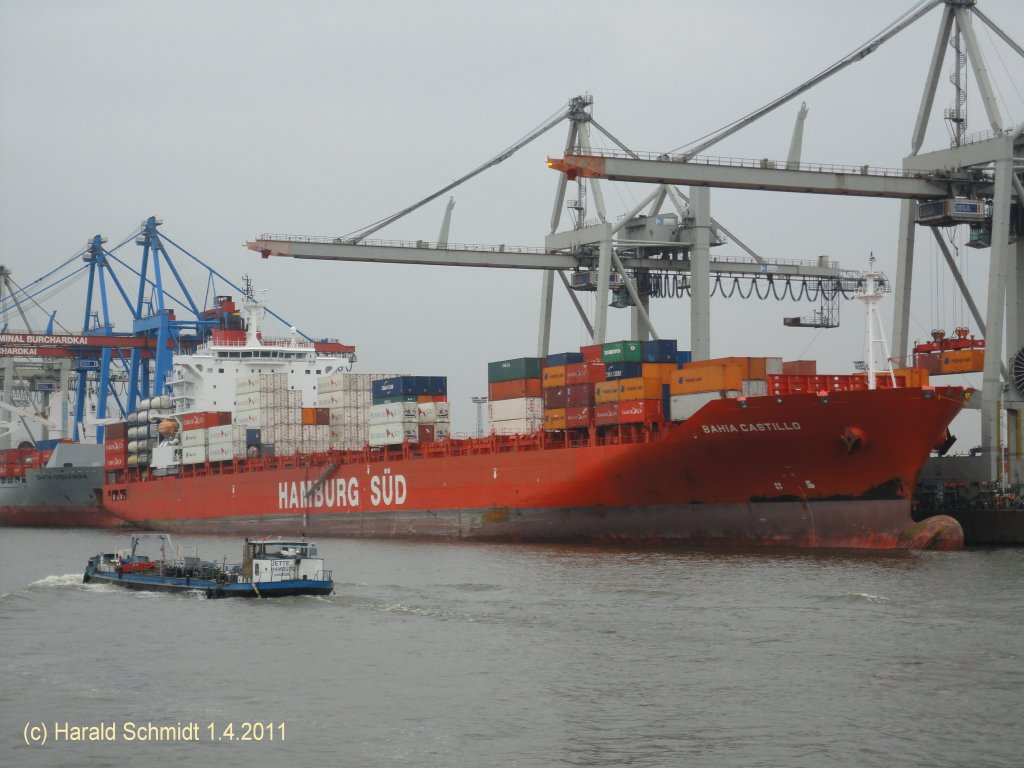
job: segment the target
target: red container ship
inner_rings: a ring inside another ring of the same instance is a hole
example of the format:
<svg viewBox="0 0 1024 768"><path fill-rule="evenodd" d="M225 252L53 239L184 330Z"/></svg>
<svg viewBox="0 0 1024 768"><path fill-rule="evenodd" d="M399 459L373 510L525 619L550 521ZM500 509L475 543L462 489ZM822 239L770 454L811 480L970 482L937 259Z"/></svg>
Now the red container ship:
<svg viewBox="0 0 1024 768"><path fill-rule="evenodd" d="M159 474L146 466L108 471L102 506L125 523L143 528L185 532L258 533L529 541L836 548L891 548L923 544L912 539L911 497L918 471L970 394L962 388L911 386L711 399L686 420L621 424L513 435L310 452L178 465ZM963 546L958 526L945 541L947 547ZM934 532L951 522L932 520Z"/></svg>

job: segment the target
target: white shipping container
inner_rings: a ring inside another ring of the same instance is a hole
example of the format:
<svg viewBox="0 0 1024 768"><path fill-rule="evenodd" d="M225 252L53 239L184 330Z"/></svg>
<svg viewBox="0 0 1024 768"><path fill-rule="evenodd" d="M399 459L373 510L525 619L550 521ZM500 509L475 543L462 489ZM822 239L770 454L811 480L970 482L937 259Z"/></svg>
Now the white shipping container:
<svg viewBox="0 0 1024 768"><path fill-rule="evenodd" d="M212 462L230 460L234 457L233 446L229 440L228 442L209 445L206 450L208 460Z"/></svg>
<svg viewBox="0 0 1024 768"><path fill-rule="evenodd" d="M767 396L767 382L762 380L743 380L741 383L742 396Z"/></svg>
<svg viewBox="0 0 1024 768"><path fill-rule="evenodd" d="M373 425L369 429L369 445L377 447L387 445L394 445L401 444L406 441L413 442L418 442L418 426L415 422L407 425L399 424Z"/></svg>
<svg viewBox="0 0 1024 768"><path fill-rule="evenodd" d="M542 398L516 398L506 400L490 401L489 406L489 413L492 424L498 421L543 419L544 406Z"/></svg>
<svg viewBox="0 0 1024 768"><path fill-rule="evenodd" d="M543 417L532 417L534 418L512 419L492 422L491 427L492 434L499 435L532 434L541 431L543 424Z"/></svg>
<svg viewBox="0 0 1024 768"><path fill-rule="evenodd" d="M206 450L205 446L190 446L182 448L182 464L189 464L204 463L206 460Z"/></svg>
<svg viewBox="0 0 1024 768"><path fill-rule="evenodd" d="M187 430L179 433L182 448L199 447L205 446L206 441L206 430Z"/></svg>
<svg viewBox="0 0 1024 768"><path fill-rule="evenodd" d="M225 439L230 440L233 434L233 425L223 425L219 426L211 427L206 430L207 434L207 444L217 441L221 441Z"/></svg>
<svg viewBox="0 0 1024 768"><path fill-rule="evenodd" d="M284 373L262 373L258 374L249 374L241 376L236 379L236 394L244 394L255 392L265 392L286 389L288 385L288 375Z"/></svg>
<svg viewBox="0 0 1024 768"><path fill-rule="evenodd" d="M259 410L253 411L236 412L234 416L234 423L249 428L259 428L262 424Z"/></svg>
<svg viewBox="0 0 1024 768"><path fill-rule="evenodd" d="M439 442L447 439L450 437L451 433L450 423L446 422L436 422L434 426L434 441Z"/></svg>
<svg viewBox="0 0 1024 768"><path fill-rule="evenodd" d="M450 404L446 401L439 402L421 403L417 404L417 415L419 423L424 424L431 424L447 422L450 420Z"/></svg>
<svg viewBox="0 0 1024 768"><path fill-rule="evenodd" d="M368 421L371 426L402 422L417 422L417 403L394 403L392 404L385 404L371 405L368 411Z"/></svg>
<svg viewBox="0 0 1024 768"><path fill-rule="evenodd" d="M337 426L341 426L344 424L351 424L357 421L358 411L354 409L346 408L332 408L328 414L328 421L332 427Z"/></svg>
<svg viewBox="0 0 1024 768"><path fill-rule="evenodd" d="M782 375L782 363L783 361L781 357L768 357L766 360L766 373L770 375L774 374L778 375Z"/></svg>
<svg viewBox="0 0 1024 768"><path fill-rule="evenodd" d="M691 417L709 402L720 398L720 392L708 392L706 393L698 393L675 395L670 397L669 418L673 421L683 421Z"/></svg>

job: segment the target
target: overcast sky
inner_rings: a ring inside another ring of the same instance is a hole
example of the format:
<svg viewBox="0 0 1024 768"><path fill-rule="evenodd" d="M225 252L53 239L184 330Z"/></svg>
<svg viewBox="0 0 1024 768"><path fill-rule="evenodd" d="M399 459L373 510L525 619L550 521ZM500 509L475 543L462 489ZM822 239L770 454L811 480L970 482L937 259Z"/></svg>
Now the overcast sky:
<svg viewBox="0 0 1024 768"><path fill-rule="evenodd" d="M162 217L167 235L238 283L248 273L279 313L311 335L337 337L357 346L361 372L395 371L448 376L457 432L475 428L471 395L485 394L487 361L536 354L541 273L260 259L241 244L263 232L335 236L353 231L422 198L498 153L585 91L594 95L594 116L631 148L661 152L686 144L768 102L865 43L911 6L911 0L667 2L342 2L0 0L0 260L23 285L74 254L97 232L119 243L149 214ZM804 161L899 167L911 134L940 16L938 8L868 57L807 94ZM825 253L849 269L865 268L870 252L894 279L899 202L712 190L712 214L766 258L813 259ZM547 231L557 176L544 162L564 148L566 126L556 128L503 164L456 190L452 242L540 246ZM783 329L783 316L810 314L813 305L717 299L712 302L712 353L817 358L827 372L847 372L862 356L863 310L846 303L839 330ZM935 265L941 258L929 237L920 236L911 336L965 322L965 309ZM1024 63L980 22L976 26L1007 126L1024 121ZM716 156L785 158L799 99L711 150ZM444 209L445 197L376 235L383 238L436 240ZM552 351L573 350L588 339L561 287L556 294ZM690 346L686 301L661 299L651 309L659 335ZM981 0L978 7L1020 43L1024 43L1024 4L1017 0ZM948 56L924 150L945 148L950 141L941 111L952 105ZM649 192L643 185L605 185L609 214L618 216ZM82 283L52 303L64 327L81 330ZM964 249L964 266L982 304L988 252ZM973 82L968 97L969 131L989 128ZM629 336L629 312L610 310L609 340ZM726 243L715 255L742 256L739 247ZM118 252L126 259L142 250L131 244ZM886 325L891 328L892 301L882 306Z"/></svg>

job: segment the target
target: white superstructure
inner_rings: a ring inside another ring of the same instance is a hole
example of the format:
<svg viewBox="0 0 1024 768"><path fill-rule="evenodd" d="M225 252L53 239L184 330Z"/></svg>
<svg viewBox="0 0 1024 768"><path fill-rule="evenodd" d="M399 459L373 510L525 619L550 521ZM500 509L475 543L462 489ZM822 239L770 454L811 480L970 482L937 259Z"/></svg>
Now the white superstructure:
<svg viewBox="0 0 1024 768"><path fill-rule="evenodd" d="M312 406L317 402L317 377L351 370L356 356L351 352L319 352L315 344L300 338L294 328L287 338L268 338L262 336L261 323L265 314L264 303L251 297L245 297L241 309L244 330L215 331L209 343L197 348L195 353L176 355L169 381L174 412L179 414L198 411L236 411L236 383L240 377L268 373L279 373L287 375L288 389L301 393L301 403Z"/></svg>

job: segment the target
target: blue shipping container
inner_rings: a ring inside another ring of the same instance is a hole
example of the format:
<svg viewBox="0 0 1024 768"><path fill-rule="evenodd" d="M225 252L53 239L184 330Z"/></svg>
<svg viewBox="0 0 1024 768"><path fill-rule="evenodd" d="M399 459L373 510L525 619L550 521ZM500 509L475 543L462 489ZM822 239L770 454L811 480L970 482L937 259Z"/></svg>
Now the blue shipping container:
<svg viewBox="0 0 1024 768"><path fill-rule="evenodd" d="M251 428L246 430L246 447L259 446L261 442L261 429L256 428L256 429Z"/></svg>
<svg viewBox="0 0 1024 768"><path fill-rule="evenodd" d="M691 362L692 358L692 352L688 350L684 351L677 351L676 356L676 361L678 366L681 367L683 364Z"/></svg>
<svg viewBox="0 0 1024 768"><path fill-rule="evenodd" d="M605 373L607 381L622 379L637 378L642 376L642 363L638 362L619 362L605 364Z"/></svg>
<svg viewBox="0 0 1024 768"><path fill-rule="evenodd" d="M642 358L643 362L654 363L677 363L677 342L673 339L642 341Z"/></svg>
<svg viewBox="0 0 1024 768"><path fill-rule="evenodd" d="M566 353L558 353L547 356L545 363L547 367L554 367L568 365L583 362L583 357L582 353L576 352L568 352Z"/></svg>
<svg viewBox="0 0 1024 768"><path fill-rule="evenodd" d="M428 394L428 377L403 376L377 380L372 382L372 396L376 398Z"/></svg>

